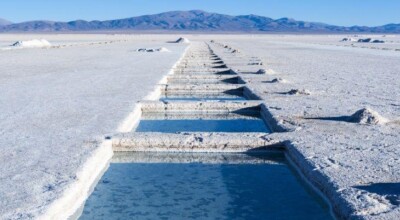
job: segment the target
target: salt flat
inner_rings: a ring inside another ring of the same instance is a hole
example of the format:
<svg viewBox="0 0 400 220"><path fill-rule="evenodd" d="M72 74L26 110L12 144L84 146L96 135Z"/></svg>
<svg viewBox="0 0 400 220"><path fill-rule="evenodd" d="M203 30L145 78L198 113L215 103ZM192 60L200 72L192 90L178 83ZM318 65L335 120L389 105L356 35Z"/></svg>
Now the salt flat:
<svg viewBox="0 0 400 220"><path fill-rule="evenodd" d="M269 111L285 126L294 129L290 132L270 135L287 140L288 150L296 152L300 162L299 167L311 178L311 182L321 186L323 192L329 195L343 216L364 219L395 219L399 216L400 154L399 120L400 116L400 83L398 72L400 68L399 36L384 36L391 39L389 44L352 44L338 42L345 36L325 35L314 36L296 35L195 35L186 37L193 41L208 41L212 39L241 51L234 55L223 48L213 47L237 72L254 71L264 67L268 72L264 75L242 74L249 86L264 99ZM5 47L19 40L45 38L55 45L68 45L62 48L40 49L0 50L0 158L2 162L0 170L0 218L24 219L42 217L81 176L77 175L90 158L103 154L97 154L98 144L108 135L117 132L119 126L134 108L136 103L151 92L154 87L182 55L186 45L165 43L178 37L171 35L47 35L42 36L4 35L0 45ZM388 119L389 123L378 125L368 125L346 122L344 118L365 107L369 107ZM165 47L172 52L154 53L139 53L134 50L144 47L152 48ZM259 57L264 66L243 65L243 60L250 60ZM290 95L286 93L293 89L308 90L310 95ZM274 78L283 78L288 83L271 83Z"/></svg>
<svg viewBox="0 0 400 220"><path fill-rule="evenodd" d="M264 100L270 111L282 124L295 130L284 134L289 150L297 151L303 160L297 165L304 168L302 172L308 172L308 176L314 184L320 186L324 193L331 196L334 208L339 209L343 218L382 219L397 219L400 215L400 167L399 163L400 149L400 81L399 77L400 61L400 52L393 50L383 50L372 48L372 44L364 44L366 48L356 47L344 47L337 42L342 36L254 36L247 38L242 36L234 38L214 37L218 42L228 45L243 52L235 55L226 52L224 56L248 58L254 56L261 59L267 71L265 77L246 75L248 83ZM345 120L358 110L366 107L371 108L390 121L380 125L367 125L349 122ZM292 89L309 92L309 95L300 94L296 95L287 94ZM282 78L287 83L272 83L275 78ZM236 69L243 71L250 68L237 64ZM256 65L253 70L261 67ZM394 47L399 48L398 42Z"/></svg>
<svg viewBox="0 0 400 220"><path fill-rule="evenodd" d="M166 43L167 40L176 40L176 36L150 38L137 36L83 35L28 36L24 35L6 35L0 44L8 45L20 39L31 39L44 38L56 45L60 42L67 45L81 43L78 45L64 48L42 49L25 49L0 51L0 144L1 148L0 159L2 163L0 167L0 219L22 219L38 217L46 211L51 203L60 198L64 190L73 182L77 180L77 173L98 146L86 143L95 140L102 140L106 134L113 133L134 108L135 103L150 93L162 76L168 73L173 65L180 57L187 45ZM134 50L143 47L163 47L167 47L172 52L154 53L139 53ZM82 43L83 39L85 43L117 41L114 43L90 45Z"/></svg>

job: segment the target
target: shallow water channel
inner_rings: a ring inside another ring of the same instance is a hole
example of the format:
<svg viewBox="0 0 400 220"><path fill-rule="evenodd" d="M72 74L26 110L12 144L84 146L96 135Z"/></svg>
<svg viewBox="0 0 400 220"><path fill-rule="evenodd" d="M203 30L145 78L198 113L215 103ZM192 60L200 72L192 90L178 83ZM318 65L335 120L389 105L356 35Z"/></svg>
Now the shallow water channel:
<svg viewBox="0 0 400 220"><path fill-rule="evenodd" d="M194 95L164 95L160 97L160 101L243 101L248 100L243 96L239 95L230 95L226 94L214 95L205 95L201 96L193 94Z"/></svg>
<svg viewBox="0 0 400 220"><path fill-rule="evenodd" d="M234 154L198 153L141 153L137 152L123 153L117 152L109 168L100 180L86 203L80 219L332 219L327 205L305 185L289 166L282 152L270 153Z"/></svg>
<svg viewBox="0 0 400 220"><path fill-rule="evenodd" d="M200 114L188 113L180 113L144 113L136 130L136 132L161 132L165 133L188 132L264 132L268 133L270 131L258 114L247 115L231 113L227 114L207 113Z"/></svg>
<svg viewBox="0 0 400 220"><path fill-rule="evenodd" d="M329 207L322 198L309 188L291 167L281 150L261 153L222 153L116 152L108 169L101 178L86 202L80 219L253 219L333 219ZM221 60L214 62L218 58L206 44L196 44L176 72L177 76L170 76L170 84L182 84L182 87L166 87L160 99L163 108L144 108L138 125L134 132L159 132L168 133L191 132L237 132L237 136L247 132L267 133L271 132L261 116L260 107L245 103L242 110L235 107L231 109L227 106L220 107L220 104L226 104L230 101L241 102L247 100L259 100L246 88L235 88L223 91L227 84L240 84L245 83L236 76L228 77L214 76L216 69L221 70L220 74L234 74ZM227 103L208 103L204 106L218 106L215 108L202 108L204 102L215 102L215 101ZM204 88L213 88L218 92L209 91L203 92ZM190 102L187 109L183 108L182 102ZM147 134L156 139L159 134ZM192 105L194 101L200 101L200 105ZM212 84L208 86L198 86L205 83ZM181 102L173 104L168 107L169 102ZM192 83L196 86L184 86ZM174 106L178 111L174 113Z"/></svg>

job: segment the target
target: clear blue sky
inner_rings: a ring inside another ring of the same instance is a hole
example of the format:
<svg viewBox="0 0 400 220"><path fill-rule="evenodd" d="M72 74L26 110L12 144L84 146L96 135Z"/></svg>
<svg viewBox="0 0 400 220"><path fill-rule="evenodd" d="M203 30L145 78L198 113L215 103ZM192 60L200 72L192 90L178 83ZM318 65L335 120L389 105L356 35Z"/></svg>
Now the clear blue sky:
<svg viewBox="0 0 400 220"><path fill-rule="evenodd" d="M0 17L15 22L19 22L31 20L45 20L66 21L79 19L92 20L103 20L129 17L147 14L151 14L174 10L187 10L196 9L233 15L252 14L267 16L273 18L289 17L299 20L324 22L326 23L340 25L367 25L371 26L392 23L400 23L400 0L0 0Z"/></svg>

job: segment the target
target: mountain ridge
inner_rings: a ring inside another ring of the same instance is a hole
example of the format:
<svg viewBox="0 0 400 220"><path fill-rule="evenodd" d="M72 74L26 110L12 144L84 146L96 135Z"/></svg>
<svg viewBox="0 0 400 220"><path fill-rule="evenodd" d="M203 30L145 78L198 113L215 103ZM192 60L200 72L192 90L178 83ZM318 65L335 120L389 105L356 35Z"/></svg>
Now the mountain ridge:
<svg viewBox="0 0 400 220"><path fill-rule="evenodd" d="M277 32L310 33L346 33L350 32L355 33L400 33L400 24L388 24L374 27L362 26L353 26L349 27L333 25L317 22L300 21L290 18L285 18L273 19L268 17L251 14L234 16L208 12L199 10L193 10L189 11L173 11L127 18L101 21L97 20L88 21L84 20L76 20L67 22L47 21L30 21L19 23L6 23L3 26L0 19L0 32L66 32L81 31L85 32L98 31L176 31L199 32L236 32L240 33L249 32L256 32L260 33Z"/></svg>
<svg viewBox="0 0 400 220"><path fill-rule="evenodd" d="M5 19L0 18L0 26L4 26L12 24L13 23Z"/></svg>

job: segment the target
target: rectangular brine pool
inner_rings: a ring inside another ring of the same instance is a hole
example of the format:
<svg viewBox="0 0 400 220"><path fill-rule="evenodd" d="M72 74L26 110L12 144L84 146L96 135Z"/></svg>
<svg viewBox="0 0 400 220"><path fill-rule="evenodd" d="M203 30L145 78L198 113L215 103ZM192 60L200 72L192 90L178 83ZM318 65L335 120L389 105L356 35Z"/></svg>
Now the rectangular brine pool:
<svg viewBox="0 0 400 220"><path fill-rule="evenodd" d="M200 76L190 78L188 77L170 77L168 80L168 84L245 84L243 80L236 76L224 77L219 76L219 77L204 75L206 76L203 78L198 77Z"/></svg>
<svg viewBox="0 0 400 220"><path fill-rule="evenodd" d="M160 97L160 101L242 101L247 100L247 98L240 94L226 94L221 93L217 94L196 94L186 95L182 94L182 95L177 94L173 95L167 95L165 94Z"/></svg>
<svg viewBox="0 0 400 220"><path fill-rule="evenodd" d="M193 90L178 90L163 92L158 100L165 102L172 101L215 101L213 102L220 101L236 101L255 100L259 100L259 97L255 95L249 90L246 88L238 88L224 91L212 92L197 92Z"/></svg>
<svg viewBox="0 0 400 220"><path fill-rule="evenodd" d="M108 169L101 178L84 206L80 219L188 219L328 219L332 219L328 205L304 183L290 167L282 152L272 153L233 154L197 153L149 153L131 152L129 153L116 153Z"/></svg>
<svg viewBox="0 0 400 220"><path fill-rule="evenodd" d="M135 131L138 132L161 132L166 133L189 132L263 132L270 133L270 129L266 125L259 115L253 114L248 114L226 113L222 114L214 113L181 113L170 112L166 113L146 112L142 114L140 122Z"/></svg>

